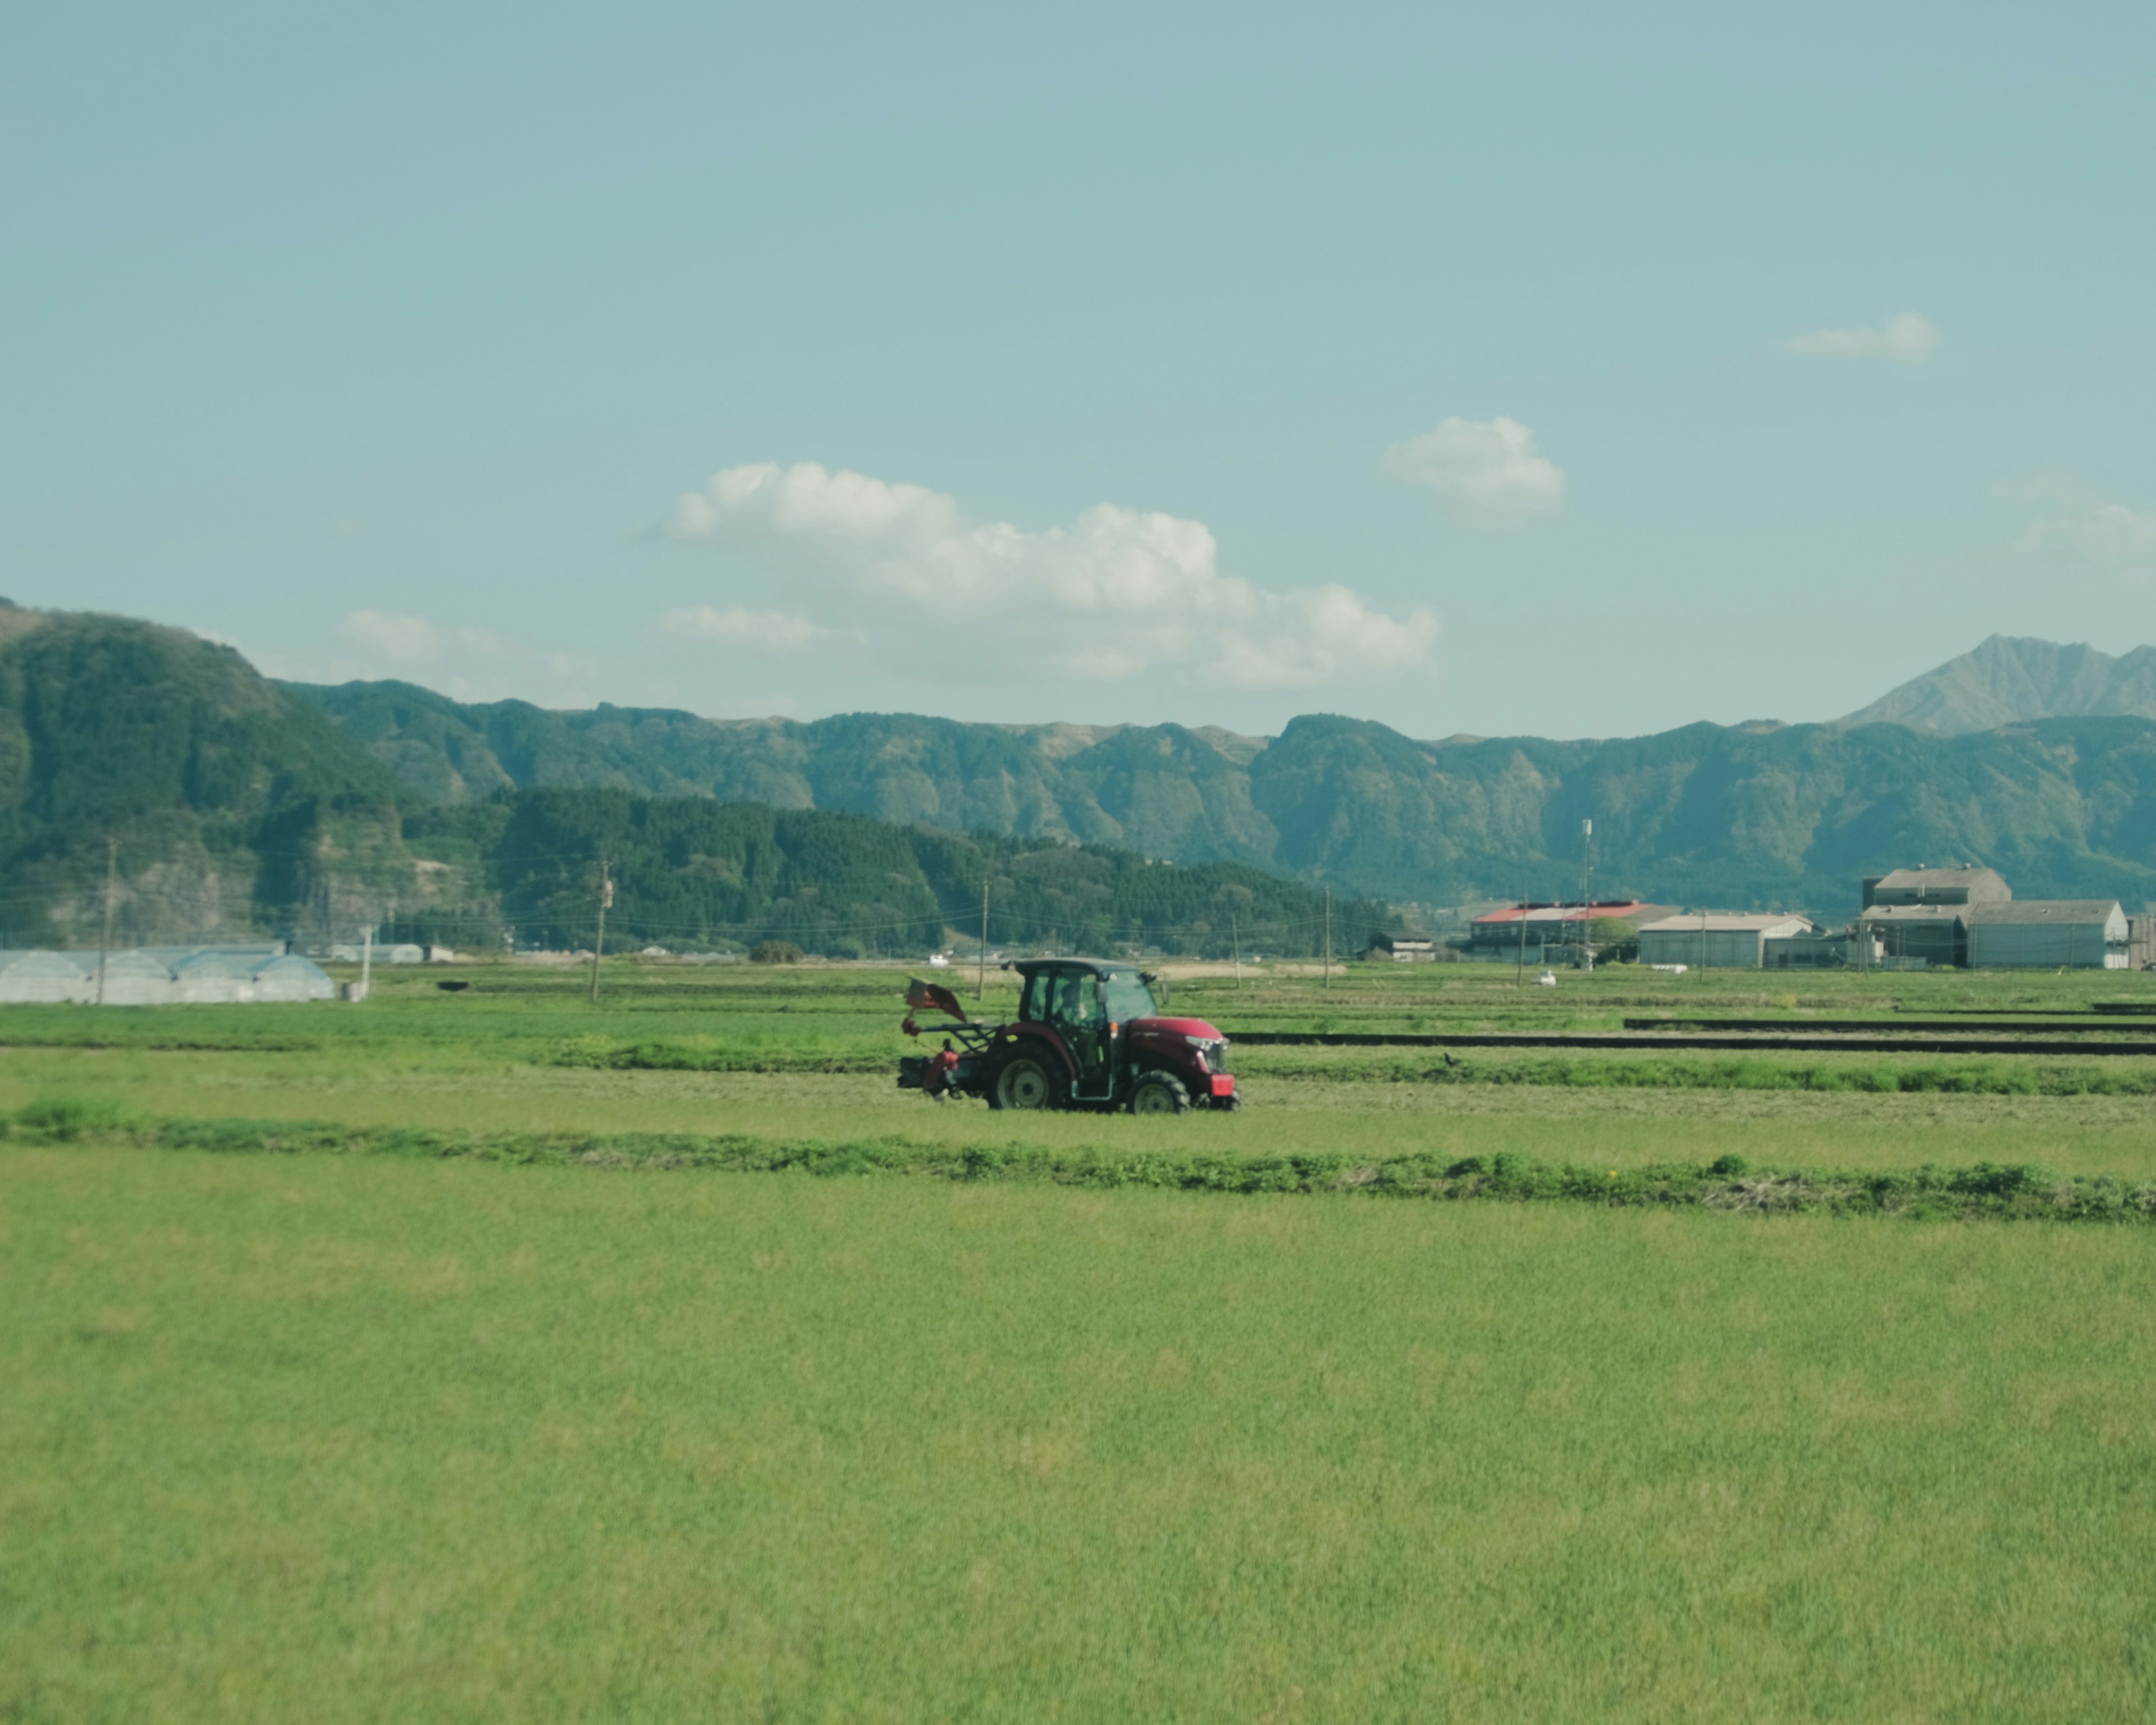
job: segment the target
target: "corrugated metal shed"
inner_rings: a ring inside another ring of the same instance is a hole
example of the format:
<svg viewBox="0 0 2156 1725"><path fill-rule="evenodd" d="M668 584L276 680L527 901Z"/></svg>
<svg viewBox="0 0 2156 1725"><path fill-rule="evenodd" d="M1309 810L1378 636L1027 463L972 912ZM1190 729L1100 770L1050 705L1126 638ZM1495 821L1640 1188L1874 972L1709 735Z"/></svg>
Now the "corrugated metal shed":
<svg viewBox="0 0 2156 1725"><path fill-rule="evenodd" d="M1922 959L1934 966L1958 966L1968 963L1968 918L1974 907L1956 903L1928 903L1869 906L1860 913L1858 928L1876 937L1881 954L1887 960Z"/></svg>
<svg viewBox="0 0 2156 1725"><path fill-rule="evenodd" d="M1968 914L1969 965L1984 968L2127 968L2128 922L2122 906L2117 900L2023 901L1970 906Z"/></svg>
<svg viewBox="0 0 2156 1725"><path fill-rule="evenodd" d="M1645 924L1640 928L1640 962L1650 964L1678 963L1718 968L1757 968L1761 966L1765 940L1808 933L1815 926L1804 916L1778 913L1707 913L1679 914Z"/></svg>

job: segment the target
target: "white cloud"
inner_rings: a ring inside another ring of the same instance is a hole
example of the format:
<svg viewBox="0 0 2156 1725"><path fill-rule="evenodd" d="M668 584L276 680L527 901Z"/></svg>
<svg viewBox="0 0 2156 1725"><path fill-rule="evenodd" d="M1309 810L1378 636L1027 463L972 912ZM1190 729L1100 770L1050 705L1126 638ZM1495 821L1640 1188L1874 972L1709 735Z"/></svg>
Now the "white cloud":
<svg viewBox="0 0 2156 1725"><path fill-rule="evenodd" d="M1016 679L1118 680L1149 674L1187 675L1199 682L1240 688L1300 688L1394 675L1424 665L1439 630L1435 615L1419 608L1399 619L1373 610L1345 585L1273 592L1218 572L1216 542L1202 522L1103 504L1086 511L1069 526L1036 531L967 518L950 495L804 462L788 468L768 463L726 469L678 501L665 527L675 539L747 544L783 562L791 585L872 652L927 657L955 672ZM670 614L662 626L746 640L756 631L810 625L805 618L701 607Z"/></svg>
<svg viewBox="0 0 2156 1725"><path fill-rule="evenodd" d="M2140 562L2156 558L2156 513L2138 511L2118 503L2104 503L2071 515L2063 516L2034 524L2025 536L2025 548L2040 550L2063 547L2081 552L2092 559L2109 562Z"/></svg>
<svg viewBox="0 0 2156 1725"><path fill-rule="evenodd" d="M1940 342L1940 331L1929 319L1912 311L1892 316L1878 327L1830 328L1804 332L1786 338L1781 345L1788 352L1809 357L1831 358L1884 359L1907 366L1922 365L1932 357Z"/></svg>
<svg viewBox="0 0 2156 1725"><path fill-rule="evenodd" d="M737 606L722 610L706 604L668 611L660 620L660 628L666 633L747 644L773 655L799 651L829 633L807 618L777 612L755 612Z"/></svg>
<svg viewBox="0 0 2156 1725"><path fill-rule="evenodd" d="M2066 556L2087 563L2107 566L2140 584L2156 570L2156 514L2107 500L2101 492L2071 473L2048 471L1999 485L1994 489L2010 500L2041 507L2046 512L2025 530L2018 545L2022 553L2041 557Z"/></svg>
<svg viewBox="0 0 2156 1725"><path fill-rule="evenodd" d="M429 664L439 656L443 645L441 632L426 618L392 614L363 608L350 614L337 626L336 633L341 641L360 651L399 665L418 666Z"/></svg>
<svg viewBox="0 0 2156 1725"><path fill-rule="evenodd" d="M1561 468L1534 451L1534 433L1518 421L1502 415L1484 423L1450 417L1431 431L1390 447L1383 457L1383 470L1391 476L1426 486L1474 514L1493 519L1514 519L1555 507L1563 501L1567 478Z"/></svg>

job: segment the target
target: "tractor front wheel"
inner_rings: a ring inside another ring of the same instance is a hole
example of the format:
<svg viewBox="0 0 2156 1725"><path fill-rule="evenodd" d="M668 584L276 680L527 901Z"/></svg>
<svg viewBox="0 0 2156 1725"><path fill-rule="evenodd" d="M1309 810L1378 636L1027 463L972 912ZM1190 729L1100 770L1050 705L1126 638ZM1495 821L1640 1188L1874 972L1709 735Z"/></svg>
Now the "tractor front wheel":
<svg viewBox="0 0 2156 1725"><path fill-rule="evenodd" d="M1029 1050L1013 1054L999 1065L988 1088L988 1100L993 1109L1035 1110L1054 1108L1059 1105L1060 1086L1045 1055Z"/></svg>
<svg viewBox="0 0 2156 1725"><path fill-rule="evenodd" d="M1148 1072L1139 1078L1132 1093L1130 1108L1135 1115L1184 1114L1191 1109L1189 1092L1181 1080L1168 1072Z"/></svg>

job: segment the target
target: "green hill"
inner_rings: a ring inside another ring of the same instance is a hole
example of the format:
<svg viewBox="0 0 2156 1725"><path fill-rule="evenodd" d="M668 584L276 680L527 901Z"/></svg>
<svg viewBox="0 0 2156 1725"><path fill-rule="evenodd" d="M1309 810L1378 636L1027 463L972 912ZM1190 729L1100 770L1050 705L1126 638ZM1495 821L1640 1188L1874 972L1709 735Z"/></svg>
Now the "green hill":
<svg viewBox="0 0 2156 1725"><path fill-rule="evenodd" d="M2156 896L2156 721L2123 715L2046 719L1960 737L1926 734L1899 724L1691 726L1656 736L1589 742L1519 737L1422 742L1370 721L1323 715L1296 718L1272 741L1176 727L993 726L900 715L849 715L814 721L707 721L686 714L610 707L553 714L514 701L470 707L402 685L303 690L398 773L411 793L448 800L499 783L609 786L861 814L963 830L1116 845L1187 864L1228 860L1270 867L1359 894L1430 904L1578 891L1581 820L1595 821L1597 891L1723 906L1853 910L1861 875L1917 861L1977 860L2000 868L2024 894Z"/></svg>
<svg viewBox="0 0 2156 1725"><path fill-rule="evenodd" d="M109 844L116 850L122 886L115 907L115 935L122 941L275 926L312 910L332 911L377 880L406 873L393 778L315 706L261 677L239 654L178 629L96 614L30 612L0 603L0 865L8 883L0 922L11 944L96 941L101 924Z"/></svg>
<svg viewBox="0 0 2156 1725"><path fill-rule="evenodd" d="M1113 848L953 833L840 813L788 810L698 798L646 798L623 791L551 788L507 793L482 803L443 806L407 822L413 851L459 865L472 896L465 906L441 906L408 922L398 932L453 945L495 945L506 927L521 944L570 949L592 944L602 859L618 889L608 921L608 950L656 944L675 950L731 950L773 937L832 956L918 954L945 945L950 930L977 933L987 886L991 943L1019 948L1115 952L1134 945L1179 953L1225 955L1236 936L1244 949L1300 956L1322 949L1327 907L1320 891L1260 869L1226 862L1180 868ZM1331 908L1335 949L1345 953L1391 920L1383 905L1341 898Z"/></svg>

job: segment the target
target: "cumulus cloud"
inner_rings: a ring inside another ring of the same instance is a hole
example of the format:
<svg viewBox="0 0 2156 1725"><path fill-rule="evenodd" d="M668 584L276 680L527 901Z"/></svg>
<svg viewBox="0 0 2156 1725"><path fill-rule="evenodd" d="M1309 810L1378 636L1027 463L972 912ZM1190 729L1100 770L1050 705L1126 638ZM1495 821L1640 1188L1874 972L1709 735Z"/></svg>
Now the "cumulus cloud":
<svg viewBox="0 0 2156 1725"><path fill-rule="evenodd" d="M706 604L671 610L660 619L660 627L665 633L747 644L773 655L799 651L825 635L829 632L807 618L779 612L757 612L737 607L720 609Z"/></svg>
<svg viewBox="0 0 2156 1725"><path fill-rule="evenodd" d="M1215 540L1202 522L1105 504L1085 511L1070 526L1037 531L968 519L950 495L805 462L789 467L768 463L728 468L677 501L664 530L676 540L747 545L782 562L793 586L870 650L927 653L982 675L1111 681L1151 673L1186 674L1201 682L1237 688L1301 688L1397 675L1424 665L1438 632L1435 617L1419 608L1399 619L1373 609L1343 584L1275 592L1219 572ZM806 617L701 607L669 614L661 627L752 642L757 630L797 639Z"/></svg>
<svg viewBox="0 0 2156 1725"><path fill-rule="evenodd" d="M1472 514L1490 519L1512 520L1556 507L1563 500L1566 482L1564 471L1534 449L1534 434L1527 425L1501 415L1484 423L1450 416L1431 431L1392 446L1383 456L1383 469L1390 476L1428 487Z"/></svg>
<svg viewBox="0 0 2156 1725"><path fill-rule="evenodd" d="M1827 328L1800 333L1787 338L1781 344L1787 352L1812 357L1885 360L1907 366L1922 365L1932 357L1940 342L1940 331L1929 319L1912 311L1894 316L1877 327Z"/></svg>

